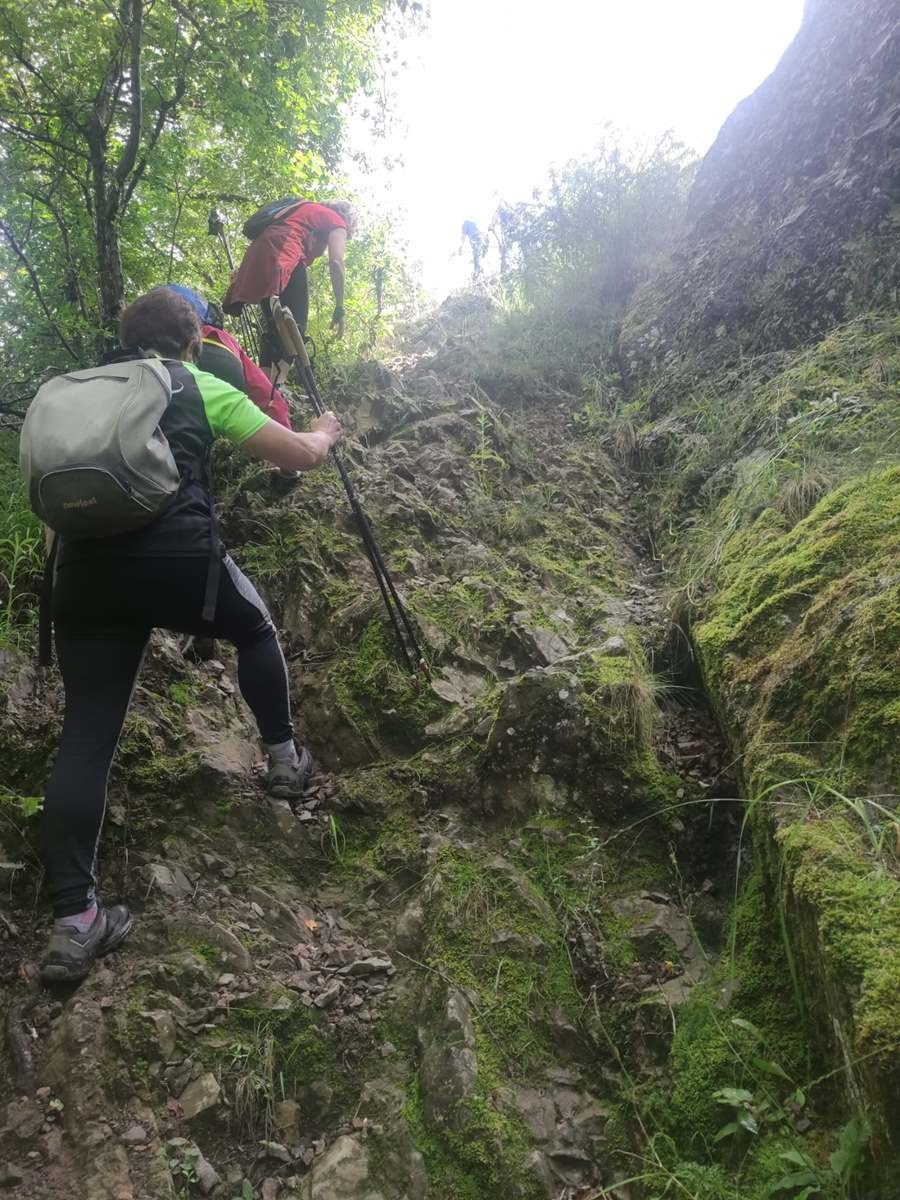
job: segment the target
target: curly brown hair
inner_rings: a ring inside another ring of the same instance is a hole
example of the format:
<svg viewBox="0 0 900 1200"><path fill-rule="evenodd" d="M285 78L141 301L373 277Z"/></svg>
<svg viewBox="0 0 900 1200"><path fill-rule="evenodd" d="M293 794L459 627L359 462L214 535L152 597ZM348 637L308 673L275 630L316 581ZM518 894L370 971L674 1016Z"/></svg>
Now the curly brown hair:
<svg viewBox="0 0 900 1200"><path fill-rule="evenodd" d="M119 325L119 337L122 345L128 347L136 346L146 351L155 351L165 357L191 360L195 358L202 342L202 329L195 311L189 302L177 293L164 286L155 288L139 297L122 312Z"/></svg>

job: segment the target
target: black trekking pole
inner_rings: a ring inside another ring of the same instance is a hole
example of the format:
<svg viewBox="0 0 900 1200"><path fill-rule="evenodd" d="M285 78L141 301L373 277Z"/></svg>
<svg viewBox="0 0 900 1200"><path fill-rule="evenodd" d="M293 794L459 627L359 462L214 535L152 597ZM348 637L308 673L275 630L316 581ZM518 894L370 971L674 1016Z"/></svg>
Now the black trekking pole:
<svg viewBox="0 0 900 1200"><path fill-rule="evenodd" d="M224 220L219 210L214 207L210 211L208 218L208 234L218 238L224 250L230 271L234 272L234 261L228 241ZM243 310L239 318L242 336L255 361L259 363L260 353L259 340L250 320Z"/></svg>
<svg viewBox="0 0 900 1200"><path fill-rule="evenodd" d="M420 677L430 678L429 669L409 618L385 563L368 518L361 505L344 463L336 447L332 447L331 453L343 485L369 561L377 582L402 655L415 686L419 686ZM326 409L318 388L306 345L293 317L275 297L269 303L279 334L299 373L317 415L322 415Z"/></svg>

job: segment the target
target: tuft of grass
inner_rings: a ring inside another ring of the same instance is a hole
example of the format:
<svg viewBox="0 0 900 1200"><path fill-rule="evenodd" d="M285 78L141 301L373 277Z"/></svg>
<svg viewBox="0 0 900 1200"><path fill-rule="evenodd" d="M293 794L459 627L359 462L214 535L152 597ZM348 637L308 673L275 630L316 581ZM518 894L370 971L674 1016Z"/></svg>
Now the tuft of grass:
<svg viewBox="0 0 900 1200"><path fill-rule="evenodd" d="M24 488L13 465L0 459L0 647L28 647L31 643L36 621L37 601L43 568L43 531L40 523L31 510Z"/></svg>
<svg viewBox="0 0 900 1200"><path fill-rule="evenodd" d="M808 515L829 489L832 481L830 475L814 468L804 470L783 483L775 501L776 506L784 515L791 527Z"/></svg>

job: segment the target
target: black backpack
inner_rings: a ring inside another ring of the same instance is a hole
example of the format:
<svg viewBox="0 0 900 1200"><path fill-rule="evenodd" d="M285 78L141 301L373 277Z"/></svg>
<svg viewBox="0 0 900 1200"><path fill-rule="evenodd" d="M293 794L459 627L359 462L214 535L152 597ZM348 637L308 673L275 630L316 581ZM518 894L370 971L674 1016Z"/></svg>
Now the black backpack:
<svg viewBox="0 0 900 1200"><path fill-rule="evenodd" d="M302 205L311 202L295 197L289 197L271 202L259 208L244 224L242 228L243 233L248 239L253 240L259 236L268 226L281 219Z"/></svg>

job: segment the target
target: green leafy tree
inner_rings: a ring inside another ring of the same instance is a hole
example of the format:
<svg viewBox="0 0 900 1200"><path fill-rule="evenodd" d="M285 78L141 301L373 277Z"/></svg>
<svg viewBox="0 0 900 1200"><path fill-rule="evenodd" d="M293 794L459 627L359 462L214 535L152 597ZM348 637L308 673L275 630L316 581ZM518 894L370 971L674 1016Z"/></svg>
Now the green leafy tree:
<svg viewBox="0 0 900 1200"><path fill-rule="evenodd" d="M370 81L376 26L389 10L404 14L413 8L402 0L115 0L50 0L28 5L0 0L0 130L5 148L0 163L0 319L5 401L49 370L89 360L114 326L126 296L154 283L183 277L216 293L224 290L225 269L206 232L206 213L214 202L247 208L276 194L319 190L333 173L341 149L342 105Z"/></svg>
<svg viewBox="0 0 900 1200"><path fill-rule="evenodd" d="M531 201L499 206L492 219L490 235L499 250L502 279L508 291L527 303L550 298L554 306L582 309L592 320L598 308L620 307L680 232L695 164L688 150L667 135L649 148L628 147L610 131L589 159L574 161L551 173L548 189L535 192Z"/></svg>

